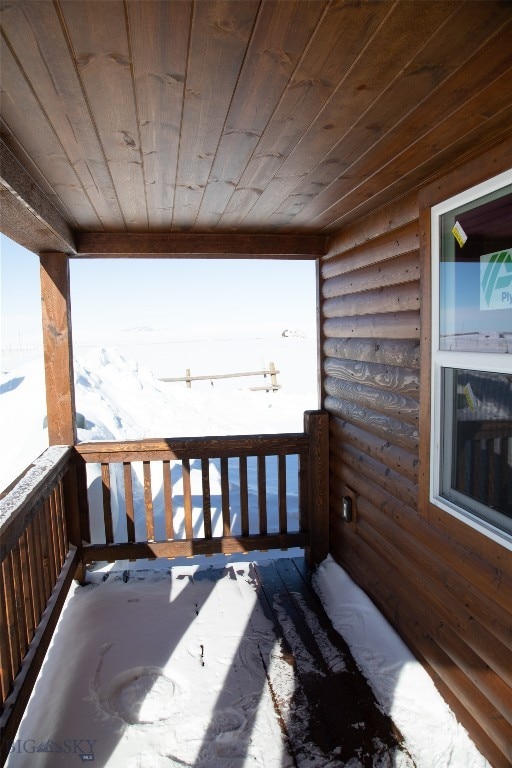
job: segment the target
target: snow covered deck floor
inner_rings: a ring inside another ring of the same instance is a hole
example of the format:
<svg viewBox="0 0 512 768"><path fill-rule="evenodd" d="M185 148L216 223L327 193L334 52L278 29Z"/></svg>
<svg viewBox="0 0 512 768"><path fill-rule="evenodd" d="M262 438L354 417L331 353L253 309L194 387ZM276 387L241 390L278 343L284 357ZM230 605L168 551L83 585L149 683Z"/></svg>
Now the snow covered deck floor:
<svg viewBox="0 0 512 768"><path fill-rule="evenodd" d="M264 768L413 765L405 750L401 749L393 724L376 706L372 693L340 635L334 631L312 587L303 559L279 559L258 564L243 562L223 568L176 566L167 571L119 571L108 574L92 573L93 582L84 587L73 586L7 764L11 767L74 766L91 760L97 766L132 768L190 766L197 768L240 768L251 765Z"/></svg>

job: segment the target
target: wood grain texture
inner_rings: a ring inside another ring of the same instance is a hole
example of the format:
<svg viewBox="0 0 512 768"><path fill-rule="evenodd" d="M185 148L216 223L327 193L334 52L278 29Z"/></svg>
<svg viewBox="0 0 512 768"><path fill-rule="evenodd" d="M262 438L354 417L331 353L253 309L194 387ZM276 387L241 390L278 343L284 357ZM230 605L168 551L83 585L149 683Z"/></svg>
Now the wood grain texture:
<svg viewBox="0 0 512 768"><path fill-rule="evenodd" d="M419 460L417 454L399 446L394 445L388 440L384 440L370 433L358 426L331 416L330 425L331 439L334 445L333 451L337 451L341 445L350 445L364 455L377 459L387 466L415 483L418 483L418 468Z"/></svg>
<svg viewBox="0 0 512 768"><path fill-rule="evenodd" d="M396 366L332 358L324 358L324 369L327 376L345 381L366 384L382 389L404 394L418 399L419 391L419 376L416 370Z"/></svg>
<svg viewBox="0 0 512 768"><path fill-rule="evenodd" d="M351 266L368 247L376 253L382 244L387 259L360 268L362 273L375 280L377 266L393 264L392 247L393 227L383 209L350 226L346 239L330 239L334 267L323 283L323 307L342 316L324 321L325 406L331 415L330 437L331 552L372 598L423 661L438 686L494 766L510 762L512 735L510 719L510 655L512 644L510 603L512 572L509 552L490 538L428 502L428 450L430 426L430 339L429 206L510 166L510 138L446 176L446 183L436 182L417 192L418 216L414 222L413 206L403 213L420 236L421 260L416 251L394 257L420 272L421 334L401 341L399 348L388 338L384 349L372 339L335 338L330 332L329 321L338 320L351 324L351 316L343 317L343 306L355 306L364 294L364 281L353 280L359 269L337 272ZM408 434L407 421L390 411L386 419L376 417L374 391L380 387L388 394L398 385L402 375L417 389L407 395L420 404L417 434ZM344 525L339 514L341 500L348 490L354 499L354 523ZM390 268L380 286L387 292L386 276L397 295L414 281L397 282ZM353 386L359 391L360 401L342 394ZM392 312L387 312L376 320L384 329ZM376 363L383 379L370 374ZM331 259L329 253L321 262L325 266Z"/></svg>
<svg viewBox="0 0 512 768"><path fill-rule="evenodd" d="M176 179L187 67L189 32L193 6L192 0L182 0L178 3L160 2L153 0L139 2L127 1L127 31L130 44L135 98L139 128L144 187L149 229L154 232L168 229L173 214L176 185Z"/></svg>
<svg viewBox="0 0 512 768"><path fill-rule="evenodd" d="M104 461L114 462L127 461L179 460L190 458L200 459L214 457L219 458L235 456L258 456L297 453L307 447L308 437L302 433L290 434L235 436L216 436L200 438L176 438L162 439L156 438L119 442L102 442L80 443L76 445L74 450L87 462L100 463Z"/></svg>
<svg viewBox="0 0 512 768"><path fill-rule="evenodd" d="M415 282L397 286L387 286L343 296L327 299L323 305L324 316L328 318L371 314L402 311L419 311L420 303L420 287L419 280Z"/></svg>
<svg viewBox="0 0 512 768"><path fill-rule="evenodd" d="M404 312L383 313L358 316L352 316L332 318L327 318L322 325L326 337L348 338L370 338L374 339L383 337L389 339L420 339L420 316L418 311L409 310Z"/></svg>
<svg viewBox="0 0 512 768"><path fill-rule="evenodd" d="M334 359L338 358L355 361L364 361L379 364L399 366L414 368L419 368L420 352L420 345L419 340L389 340L384 338L376 339L328 338L324 340L323 350L325 355Z"/></svg>
<svg viewBox="0 0 512 768"><path fill-rule="evenodd" d="M0 168L2 227L2 232L30 250L38 252L45 251L71 253L75 252L74 236L67 222L61 213L39 187L12 153L4 141L0 138Z"/></svg>
<svg viewBox="0 0 512 768"><path fill-rule="evenodd" d="M101 229L125 228L113 183L80 80L79 69L61 64L70 58L69 43L62 29L58 8L50 3L44 2L30 4L22 2L10 5L2 19L3 30L17 54L17 63L37 94L53 132L76 175L77 181L84 191L86 200L95 212Z"/></svg>
<svg viewBox="0 0 512 768"><path fill-rule="evenodd" d="M321 237L235 234L231 235L215 234L198 235L190 233L154 234L120 234L84 233L77 236L78 255L82 257L151 256L159 256L194 258L263 258L268 257L300 259L313 259L325 253L327 238Z"/></svg>
<svg viewBox="0 0 512 768"><path fill-rule="evenodd" d="M2 7L2 100L0 131L9 148L73 231L153 233L186 232L323 234L334 237L333 259L352 240L354 246L373 240L371 218L378 208L382 227L396 230L414 220L417 190L485 144L490 145L509 131L512 107L507 86L512 65L509 45L511 22L506 3L495 0L444 3L433 0L370 3L318 0L213 0L207 3L190 0L111 0L107 3L80 0L19 0ZM9 231L15 240L30 243L35 252L56 248L44 227L27 237L30 221L12 211Z"/></svg>
<svg viewBox="0 0 512 768"><path fill-rule="evenodd" d="M350 403L370 408L375 412L393 417L408 424L417 425L419 420L419 404L418 400L389 389L378 388L367 384L331 377L327 377L325 381L325 392L338 400L343 400Z"/></svg>
<svg viewBox="0 0 512 768"><path fill-rule="evenodd" d="M196 539L187 541L151 542L138 542L134 544L122 543L112 545L108 547L101 545L86 545L83 549L83 558L86 563L100 561L113 562L120 559L141 559L160 557L170 558L179 557L191 557L195 555L200 555L244 553L261 550L266 552L270 549L285 549L297 547L305 547L310 539L307 533L290 533L283 535L277 534L271 534L216 538L208 539Z"/></svg>
<svg viewBox="0 0 512 768"><path fill-rule="evenodd" d="M78 75L91 112L106 160L106 169L112 178L125 229L129 231L148 230L148 218L140 137L140 128L137 104L135 100L132 67L132 53L127 33L125 6L121 0L112 0L105 4L96 4L81 0L63 0L59 5Z"/></svg>
<svg viewBox="0 0 512 768"><path fill-rule="evenodd" d="M174 230L187 230L193 227L199 212L205 189L210 177L212 166L238 79L258 9L256 0L239 3L234 0L214 0L208 3L195 3L190 30L187 73L181 130L181 139L176 178L176 189L172 220Z"/></svg>
<svg viewBox="0 0 512 768"><path fill-rule="evenodd" d="M73 445L76 441L76 414L74 394L69 267L68 258L62 253L54 253L40 255L40 263L44 354L47 414L48 420L48 437L50 445Z"/></svg>
<svg viewBox="0 0 512 768"><path fill-rule="evenodd" d="M416 281L420 278L419 252L413 251L402 256L398 256L381 263L373 264L355 271L325 280L322 287L322 295L327 299L333 297L340 297L365 291L369 291L384 286L393 286Z"/></svg>
<svg viewBox="0 0 512 768"><path fill-rule="evenodd" d="M344 275L350 272L378 264L391 258L418 250L419 246L419 240L416 219L397 230L383 232L380 237L357 246L351 250L333 255L327 253L327 258L322 260L322 274L325 280L338 275Z"/></svg>
<svg viewBox="0 0 512 768"><path fill-rule="evenodd" d="M419 435L418 428L412 424L407 424L401 420L375 411L366 406L328 395L324 399L324 407L331 414L354 425L364 429L376 437L384 439L395 445L403 447L413 452L418 450Z"/></svg>

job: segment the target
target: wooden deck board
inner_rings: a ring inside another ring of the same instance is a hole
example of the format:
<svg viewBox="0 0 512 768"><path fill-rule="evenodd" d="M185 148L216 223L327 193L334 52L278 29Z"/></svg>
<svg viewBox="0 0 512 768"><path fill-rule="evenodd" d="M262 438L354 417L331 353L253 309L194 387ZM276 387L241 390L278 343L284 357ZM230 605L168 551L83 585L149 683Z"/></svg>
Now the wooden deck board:
<svg viewBox="0 0 512 768"><path fill-rule="evenodd" d="M297 687L295 696L300 702L300 717L288 719L286 726L291 749L298 765L312 757L317 765L344 764L357 755L362 765L372 765L377 743L384 752L400 749L401 737L392 720L382 712L367 681L358 668L345 641L333 628L318 597L312 588L310 574L304 560L284 558L264 565L254 565L254 579L260 602L267 617L273 621L276 635L294 667ZM279 697L274 697L274 704L279 707Z"/></svg>

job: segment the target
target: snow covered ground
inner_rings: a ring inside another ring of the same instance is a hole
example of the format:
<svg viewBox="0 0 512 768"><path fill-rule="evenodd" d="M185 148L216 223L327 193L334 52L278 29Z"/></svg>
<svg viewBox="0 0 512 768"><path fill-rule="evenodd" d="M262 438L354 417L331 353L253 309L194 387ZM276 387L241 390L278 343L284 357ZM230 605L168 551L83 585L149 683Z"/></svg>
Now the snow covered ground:
<svg viewBox="0 0 512 768"><path fill-rule="evenodd" d="M180 607L180 594L190 582L198 565L176 564L170 580L166 573L144 574L125 585L115 568L106 583L97 571L90 576L97 583L85 589L74 585L8 762L9 768L75 765L91 740L95 764L111 768L154 768L191 765L211 768L286 767L288 758L265 682L252 679L249 648L241 662L243 674L239 706L224 709L216 702L223 683L221 668L229 669L238 651L238 639L247 623L247 615L229 579L221 580L226 589L198 586L198 603L202 606L200 622ZM187 390L184 385L162 385L148 368L112 350L93 349L75 362L77 411L83 416L79 439L123 439L164 436L302 431L302 411L316 407L316 393L283 390L271 394L210 387ZM488 766L433 686L431 680L376 609L339 566L329 556L319 568L314 582L335 628L344 636L384 711L390 714L405 738L408 750L418 768L482 768ZM33 360L2 375L0 405L3 488L47 446L42 361ZM217 663L205 666L201 686L194 690L187 669L198 664L201 645ZM126 587L123 601L111 604L116 585ZM76 657L87 646L89 663L77 668ZM69 696L61 700L53 694L60 679ZM136 627L131 620L131 609L143 609ZM69 752L49 751L71 739ZM283 686L288 678L276 660L276 675L283 673ZM248 718L253 722L250 739L245 738ZM308 768L328 768L323 764L309 761ZM346 768L360 768L356 758ZM258 688L257 705L250 693ZM184 715L177 727L176 711ZM156 633L154 616L160 617Z"/></svg>

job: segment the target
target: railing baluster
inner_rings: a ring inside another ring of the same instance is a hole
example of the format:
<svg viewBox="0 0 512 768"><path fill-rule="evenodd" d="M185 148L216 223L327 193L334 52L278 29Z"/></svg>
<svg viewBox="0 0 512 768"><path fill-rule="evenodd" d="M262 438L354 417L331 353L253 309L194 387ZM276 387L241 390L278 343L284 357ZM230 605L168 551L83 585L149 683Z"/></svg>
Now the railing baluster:
<svg viewBox="0 0 512 768"><path fill-rule="evenodd" d="M193 539L192 508L191 487L190 468L190 459L184 458L182 461L182 471L183 485L184 505L185 529L185 535L187 539Z"/></svg>
<svg viewBox="0 0 512 768"><path fill-rule="evenodd" d="M12 681L17 676L21 662L20 643L16 607L12 560L12 552L7 555L2 565L5 595L6 621L5 627L9 642L10 652L10 661L11 665L10 674Z"/></svg>
<svg viewBox="0 0 512 768"><path fill-rule="evenodd" d="M21 575L23 583L23 590L25 606L25 619L27 638L29 644L33 636L35 627L34 620L34 597L30 574L30 569L28 547L28 537L27 530L25 530L19 540L21 567Z"/></svg>
<svg viewBox="0 0 512 768"><path fill-rule="evenodd" d="M167 540L174 540L173 508L172 493L172 478L171 465L169 460L165 460L162 462L163 472L164 506L165 524L165 534Z"/></svg>
<svg viewBox="0 0 512 768"><path fill-rule="evenodd" d="M128 542L135 543L135 517L133 499L133 489L131 463L129 462L123 462L123 474L124 486L125 506L127 526L127 534Z"/></svg>
<svg viewBox="0 0 512 768"><path fill-rule="evenodd" d="M209 459L203 459L201 460L202 476L202 494L203 504L204 526L204 535L205 539L212 539L211 498L209 472Z"/></svg>
<svg viewBox="0 0 512 768"><path fill-rule="evenodd" d="M24 657L30 641L27 637L27 628L25 616L25 603L22 577L19 544L11 552L14 595L14 606L18 624L17 631L20 656L20 661Z"/></svg>
<svg viewBox="0 0 512 768"><path fill-rule="evenodd" d="M150 461L143 461L143 473L144 495L147 541L155 541L154 520L153 500L152 496L151 473Z"/></svg>
<svg viewBox="0 0 512 768"><path fill-rule="evenodd" d="M3 562L0 566L0 618L3 629L0 633L0 653L1 675L0 684L2 695L2 703L6 699L9 694L14 677L12 672L13 666L9 639L7 630L8 624L7 597L4 573Z"/></svg>
<svg viewBox="0 0 512 768"><path fill-rule="evenodd" d="M47 499L44 504L36 516L36 537L39 532L41 560L42 563L44 606L50 598L52 588L50 570L49 556L48 533L46 523L46 511Z"/></svg>
<svg viewBox="0 0 512 768"><path fill-rule="evenodd" d="M42 563L40 559L40 549L36 538L35 517L29 524L27 529L28 549L31 588L33 596L34 616L34 624L36 627L40 620L43 610L44 604L43 587L41 578L42 568Z"/></svg>
<svg viewBox="0 0 512 768"><path fill-rule="evenodd" d="M241 532L242 536L249 536L249 516L248 493L247 461L247 457L244 456L239 458L239 470L240 492L241 525Z"/></svg>
<svg viewBox="0 0 512 768"><path fill-rule="evenodd" d="M279 532L282 534L287 533L288 528L287 513L287 495L286 472L286 455L278 455L278 503L279 525Z"/></svg>
<svg viewBox="0 0 512 768"><path fill-rule="evenodd" d="M111 492L110 465L107 463L101 463L102 482L103 502L103 508L106 544L110 544L114 542L113 523L111 505Z"/></svg>
<svg viewBox="0 0 512 768"><path fill-rule="evenodd" d="M60 480L57 487L57 519L59 547L61 557L59 565L59 570L61 569L65 561L67 550L66 541L67 543L67 534L65 518L64 484L62 480Z"/></svg>
<svg viewBox="0 0 512 768"><path fill-rule="evenodd" d="M223 536L230 536L231 532L230 511L229 484L229 478L228 459L224 457L220 459L221 469L221 498L222 510L223 532Z"/></svg>
<svg viewBox="0 0 512 768"><path fill-rule="evenodd" d="M258 455L257 460L258 488L258 501L259 523L259 530L260 534L266 534L268 526L267 519L266 483L266 465L265 456Z"/></svg>
<svg viewBox="0 0 512 768"><path fill-rule="evenodd" d="M50 495L48 502L48 509L47 513L49 537L50 537L50 552L52 567L52 588L54 587L58 574L60 571L60 554L58 540L58 531L56 519L56 499L55 488Z"/></svg>

